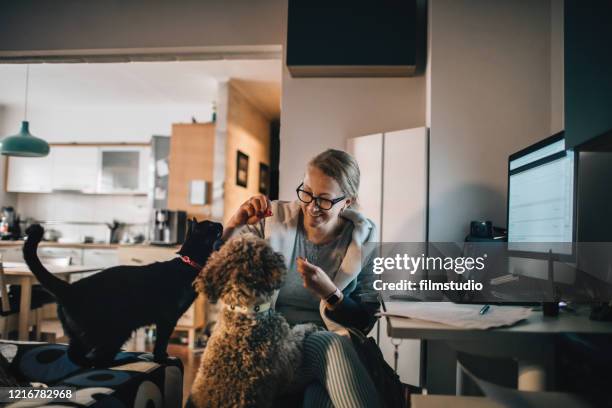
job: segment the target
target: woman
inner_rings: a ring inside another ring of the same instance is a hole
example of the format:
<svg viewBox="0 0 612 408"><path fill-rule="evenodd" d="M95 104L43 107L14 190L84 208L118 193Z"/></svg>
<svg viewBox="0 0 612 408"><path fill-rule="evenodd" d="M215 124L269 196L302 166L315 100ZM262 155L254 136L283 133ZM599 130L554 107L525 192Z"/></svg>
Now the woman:
<svg viewBox="0 0 612 408"><path fill-rule="evenodd" d="M283 254L287 263L288 275L275 300L276 310L282 313L290 324L313 322L327 328L308 337L304 346L304 363L300 375L305 385L304 407L380 407L379 397L374 385L347 337L334 333L343 331L343 326L366 328L371 321L371 313L365 304L355 300L360 292L367 288L367 273L361 273L362 246L375 238L375 228L372 222L353 209L357 201L360 174L357 162L346 152L330 149L318 155L308 163L303 181L296 190L298 200L291 202L271 201L262 195L254 196L241 205L226 225L223 238L227 239L237 232L247 230L265 238L273 249Z"/></svg>

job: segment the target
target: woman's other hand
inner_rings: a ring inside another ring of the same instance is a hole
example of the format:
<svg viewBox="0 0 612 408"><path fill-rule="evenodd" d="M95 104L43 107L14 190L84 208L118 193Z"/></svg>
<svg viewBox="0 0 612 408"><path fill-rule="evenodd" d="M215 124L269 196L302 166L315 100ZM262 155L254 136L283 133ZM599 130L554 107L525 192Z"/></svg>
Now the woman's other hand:
<svg viewBox="0 0 612 408"><path fill-rule="evenodd" d="M312 291L322 299L325 299L336 290L336 286L328 275L319 267L308 262L305 258L297 257L296 259L297 263L296 267L298 272L302 276L304 287Z"/></svg>
<svg viewBox="0 0 612 408"><path fill-rule="evenodd" d="M228 223L228 228L237 228L245 225L249 225L257 223L261 219L272 215L271 208L271 202L265 195L259 194L261 195L256 195L250 198L242 204L236 212L230 219Z"/></svg>

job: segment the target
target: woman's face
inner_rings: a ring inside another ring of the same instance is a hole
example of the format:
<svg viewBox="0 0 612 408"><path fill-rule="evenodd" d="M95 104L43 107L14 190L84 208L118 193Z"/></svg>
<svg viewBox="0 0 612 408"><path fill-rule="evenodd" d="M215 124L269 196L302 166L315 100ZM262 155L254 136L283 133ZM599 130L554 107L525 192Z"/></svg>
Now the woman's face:
<svg viewBox="0 0 612 408"><path fill-rule="evenodd" d="M326 175L319 169L313 166L308 166L306 170L305 176L302 188L303 190L312 194L316 197L326 198L332 200L344 195L339 185L333 178ZM301 206L304 216L304 224L312 228L323 228L334 225L342 209L346 207L350 204L350 197L337 203L329 210L322 210L316 206L315 200L307 204L300 201Z"/></svg>

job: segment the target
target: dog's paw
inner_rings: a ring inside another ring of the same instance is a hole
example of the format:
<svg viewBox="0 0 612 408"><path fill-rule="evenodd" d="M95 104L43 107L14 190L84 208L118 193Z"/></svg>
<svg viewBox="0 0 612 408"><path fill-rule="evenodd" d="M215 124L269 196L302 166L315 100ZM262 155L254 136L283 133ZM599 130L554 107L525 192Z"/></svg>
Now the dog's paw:
<svg viewBox="0 0 612 408"><path fill-rule="evenodd" d="M44 232L44 228L39 224L32 224L32 225L28 227L25 232L29 240L30 239L31 239L35 241L39 241L42 239Z"/></svg>
<svg viewBox="0 0 612 408"><path fill-rule="evenodd" d="M300 324L293 327L292 330L295 334L301 337L305 337L315 332L320 330L318 325L311 323L306 323L304 324Z"/></svg>
<svg viewBox="0 0 612 408"><path fill-rule="evenodd" d="M307 323L305 324L304 325L304 331L306 335L316 332L320 330L320 328L318 325L311 323Z"/></svg>

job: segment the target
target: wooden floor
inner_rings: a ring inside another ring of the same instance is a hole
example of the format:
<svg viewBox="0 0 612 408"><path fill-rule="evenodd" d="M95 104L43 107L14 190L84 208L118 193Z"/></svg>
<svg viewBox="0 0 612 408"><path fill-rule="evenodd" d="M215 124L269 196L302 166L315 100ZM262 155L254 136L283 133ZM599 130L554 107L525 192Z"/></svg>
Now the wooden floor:
<svg viewBox="0 0 612 408"><path fill-rule="evenodd" d="M178 357L182 360L184 367L183 390L183 404L185 404L189 395L189 393L199 367L200 359L202 353L194 353L188 349L186 345L169 344L167 351L170 356Z"/></svg>

